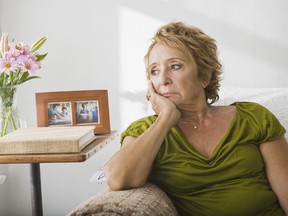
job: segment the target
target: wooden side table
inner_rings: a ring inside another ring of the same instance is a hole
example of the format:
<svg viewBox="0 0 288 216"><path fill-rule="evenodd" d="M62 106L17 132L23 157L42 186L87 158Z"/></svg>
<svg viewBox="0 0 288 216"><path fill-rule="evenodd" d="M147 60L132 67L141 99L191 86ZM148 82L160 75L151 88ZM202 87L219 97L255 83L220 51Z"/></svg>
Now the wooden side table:
<svg viewBox="0 0 288 216"><path fill-rule="evenodd" d="M15 164L26 163L30 164L31 193L32 215L35 216L42 216L43 214L42 199L41 182L40 163L54 163L77 162L84 162L92 156L106 145L116 138L118 134L117 131L113 131L109 134L97 135L96 140L91 143L86 147L79 153L55 154L18 154L12 155L4 154L0 155L0 164Z"/></svg>

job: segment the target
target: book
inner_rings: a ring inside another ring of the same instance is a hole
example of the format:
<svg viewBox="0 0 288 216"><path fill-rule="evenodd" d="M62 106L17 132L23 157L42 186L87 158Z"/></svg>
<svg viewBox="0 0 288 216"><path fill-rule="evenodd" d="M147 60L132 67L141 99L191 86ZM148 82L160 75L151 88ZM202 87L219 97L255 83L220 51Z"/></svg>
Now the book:
<svg viewBox="0 0 288 216"><path fill-rule="evenodd" d="M96 139L94 132L95 126L71 126L67 127L47 127L25 128L21 128L14 131L0 138L0 154L29 154L52 153L78 153L90 143Z"/></svg>

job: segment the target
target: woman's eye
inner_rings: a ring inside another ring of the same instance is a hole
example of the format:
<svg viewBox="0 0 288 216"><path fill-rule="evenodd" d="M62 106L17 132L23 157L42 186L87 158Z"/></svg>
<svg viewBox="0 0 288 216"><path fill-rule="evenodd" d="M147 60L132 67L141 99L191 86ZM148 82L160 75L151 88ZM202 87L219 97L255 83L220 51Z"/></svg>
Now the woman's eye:
<svg viewBox="0 0 288 216"><path fill-rule="evenodd" d="M156 75L157 74L157 70L155 69L151 69L150 72L151 75Z"/></svg>
<svg viewBox="0 0 288 216"><path fill-rule="evenodd" d="M171 65L171 67L172 70L177 70L181 68L182 67L178 64L175 64Z"/></svg>

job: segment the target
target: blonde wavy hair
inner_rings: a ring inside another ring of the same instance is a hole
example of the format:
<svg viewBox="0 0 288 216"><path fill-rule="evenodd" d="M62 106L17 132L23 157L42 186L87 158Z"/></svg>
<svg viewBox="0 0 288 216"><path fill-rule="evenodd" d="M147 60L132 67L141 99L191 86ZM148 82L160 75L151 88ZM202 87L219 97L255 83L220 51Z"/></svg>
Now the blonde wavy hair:
<svg viewBox="0 0 288 216"><path fill-rule="evenodd" d="M158 43L162 43L170 47L178 49L186 55L195 59L197 64L198 70L198 75L202 78L210 78L210 82L205 88L206 100L208 104L212 104L220 98L218 92L220 87L220 83L222 71L222 65L218 59L218 52L216 42L214 39L207 35L201 30L197 27L185 25L184 23L180 22L173 22L159 28L155 34L144 58L146 69L147 78L149 79L148 66L148 59L151 51L154 46Z"/></svg>

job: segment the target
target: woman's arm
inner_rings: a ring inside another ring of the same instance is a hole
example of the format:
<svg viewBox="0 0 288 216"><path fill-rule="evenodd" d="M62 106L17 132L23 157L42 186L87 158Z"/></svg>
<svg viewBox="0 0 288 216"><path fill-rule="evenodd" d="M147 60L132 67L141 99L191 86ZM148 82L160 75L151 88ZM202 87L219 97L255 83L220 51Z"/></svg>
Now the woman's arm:
<svg viewBox="0 0 288 216"><path fill-rule="evenodd" d="M180 113L176 106L166 98L154 92L151 84L147 93L151 96L150 101L154 110L158 116L155 122L144 132L137 138L129 136L125 137L121 148L106 164L103 170L109 186L111 190L118 190L139 187L145 183L151 170L153 162L159 150L166 135L174 124L175 125L180 117Z"/></svg>
<svg viewBox="0 0 288 216"><path fill-rule="evenodd" d="M169 130L171 126L168 126L166 121L169 119L159 116L155 122L142 134L137 138L129 136L125 137L122 146L118 152L108 161L104 167L104 173L109 185L110 189L114 190L118 190L131 188L138 187L142 186L146 181L151 169L154 160L160 148L165 136Z"/></svg>
<svg viewBox="0 0 288 216"><path fill-rule="evenodd" d="M278 199L281 206L284 211L288 216L288 185L287 187L288 179L288 144L283 135L281 137L274 141L261 144L260 149L265 165L266 174L269 182Z"/></svg>

